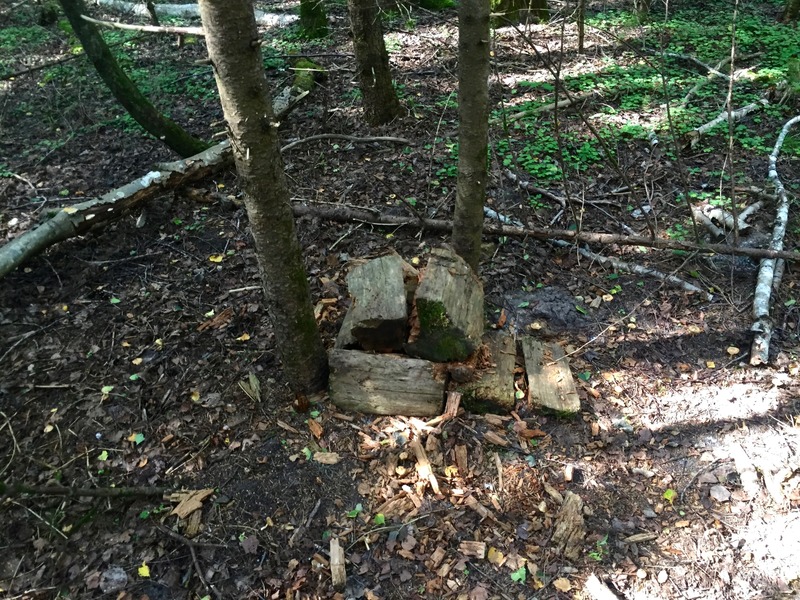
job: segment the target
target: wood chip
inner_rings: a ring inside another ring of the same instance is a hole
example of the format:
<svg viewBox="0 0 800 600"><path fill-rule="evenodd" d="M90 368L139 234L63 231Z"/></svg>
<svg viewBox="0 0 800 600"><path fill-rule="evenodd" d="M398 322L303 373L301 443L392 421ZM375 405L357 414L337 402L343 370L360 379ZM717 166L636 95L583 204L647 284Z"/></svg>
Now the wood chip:
<svg viewBox="0 0 800 600"><path fill-rule="evenodd" d="M343 548L340 546L339 539L334 537L330 541L330 564L332 583L334 590L341 591L345 588L347 576L346 571L344 552Z"/></svg>
<svg viewBox="0 0 800 600"><path fill-rule="evenodd" d="M490 430L485 432L483 437L486 442L503 447L509 446L508 440L501 436Z"/></svg>
<svg viewBox="0 0 800 600"><path fill-rule="evenodd" d="M193 512L201 508L204 500L214 492L213 488L200 489L182 493L177 497L181 498L180 503L172 510L171 515L177 515L179 518L184 519Z"/></svg>
<svg viewBox="0 0 800 600"><path fill-rule="evenodd" d="M463 555L483 559L486 554L486 546L485 542L481 542L465 540L460 543L459 550Z"/></svg>

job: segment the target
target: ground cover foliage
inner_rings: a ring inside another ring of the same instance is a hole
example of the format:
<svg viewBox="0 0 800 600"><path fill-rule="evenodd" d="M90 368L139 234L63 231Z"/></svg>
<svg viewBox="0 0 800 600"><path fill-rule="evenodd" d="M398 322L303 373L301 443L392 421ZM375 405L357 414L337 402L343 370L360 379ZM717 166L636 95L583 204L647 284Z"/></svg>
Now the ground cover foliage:
<svg viewBox="0 0 800 600"><path fill-rule="evenodd" d="M624 598L755 598L797 593L800 484L798 453L798 278L790 264L776 295L772 366L746 367L755 264L637 247L592 247L593 251L688 279L713 297L667 286L658 280L614 270L567 248L532 240L486 237L482 266L489 322L558 341L570 353L583 411L574 419L542 414L520 398L515 416L465 415L431 428L414 419L342 415L323 398L298 407L284 384L263 310L257 269L234 174L226 170L214 179L167 195L111 227L60 245L0 281L0 480L49 487L211 489L191 518L173 514L178 500L155 495L89 498L16 493L3 498L0 583L4 596L16 598L281 598L334 597L326 562L329 537L340 537L347 559L348 585L341 598L573 598L594 572ZM750 221L753 230L770 233L773 190L765 183L769 152L784 122L796 113L798 31L777 23L778 3L739 3L733 109L767 98L769 105L691 141L685 135L724 111L729 83L686 57L714 67L730 55L731 4L680 2L642 24L623 6L589 3L585 54L577 54L577 31L567 11L545 25L495 29L489 198L502 216L538 226L691 238L694 230L687 203L729 206L732 190L740 210L760 199L766 204ZM284 155L295 201L373 209L375 219L342 224L307 216L297 220L321 329L331 344L348 304L343 280L348 261L392 249L423 264L430 248L445 239L415 227L381 228L381 214L450 218L454 199L456 163L456 31L453 13L386 7L387 44L406 117L378 130L363 125L343 5L332 4L331 38L306 42L292 27L265 31L265 67L276 90L293 79L291 52L315 54L328 76L281 126L284 142L324 133L401 136L413 142L406 147L325 140L296 147ZM7 240L45 220L58 207L102 194L175 157L157 142L144 136L113 102L84 58L76 58L0 82L0 233ZM172 38L108 31L116 55L153 101L196 135L209 138L220 112L201 39L187 37L179 50ZM76 39L58 18L40 25L32 6L17 6L0 32L0 77L76 54ZM580 557L567 559L553 548L554 524L567 491L583 498L587 534ZM790 193L797 193L799 145L794 133L785 143L777 168ZM424 442L440 491L417 473L410 441ZM555 77L579 100L554 111ZM791 216L786 248L796 247L799 222ZM485 542L486 554L476 557L467 542Z"/></svg>

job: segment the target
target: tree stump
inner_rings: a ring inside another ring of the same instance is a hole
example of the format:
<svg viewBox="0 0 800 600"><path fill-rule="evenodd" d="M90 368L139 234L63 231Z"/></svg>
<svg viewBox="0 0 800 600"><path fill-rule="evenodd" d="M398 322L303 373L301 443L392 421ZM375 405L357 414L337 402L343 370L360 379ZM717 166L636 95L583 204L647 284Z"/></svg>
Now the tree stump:
<svg viewBox="0 0 800 600"><path fill-rule="evenodd" d="M416 292L412 317L412 332L405 351L410 355L436 362L464 361L480 344L483 331L484 319L483 309L484 299L482 284L470 267L449 247L444 246L433 250Z"/></svg>
<svg viewBox="0 0 800 600"><path fill-rule="evenodd" d="M491 357L492 364L489 368L475 371L474 379L456 386L457 390L462 393L462 401L466 408L473 411L479 411L486 408L506 411L513 410L515 403L514 372L516 359L516 346L514 336L504 331L492 331L486 333L483 338L484 343Z"/></svg>

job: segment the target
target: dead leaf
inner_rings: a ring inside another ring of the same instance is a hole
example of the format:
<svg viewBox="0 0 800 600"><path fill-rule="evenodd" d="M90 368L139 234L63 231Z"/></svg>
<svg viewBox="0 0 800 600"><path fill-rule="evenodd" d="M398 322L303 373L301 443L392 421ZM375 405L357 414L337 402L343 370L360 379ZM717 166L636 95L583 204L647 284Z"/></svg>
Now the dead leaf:
<svg viewBox="0 0 800 600"><path fill-rule="evenodd" d="M240 543L243 549L246 554L257 554L259 545L258 538L254 535L250 535L241 540Z"/></svg>
<svg viewBox="0 0 800 600"><path fill-rule="evenodd" d="M318 439L322 437L324 431L322 427L319 422L314 419L308 419L308 426L309 430L314 437Z"/></svg>
<svg viewBox="0 0 800 600"><path fill-rule="evenodd" d="M506 558L503 552L494 547L490 547L487 553L487 560L491 563L497 566L501 566L506 562Z"/></svg>
<svg viewBox="0 0 800 600"><path fill-rule="evenodd" d="M558 590L565 593L570 591L572 588L571 582L565 578L558 578L553 581L553 586Z"/></svg>
<svg viewBox="0 0 800 600"><path fill-rule="evenodd" d="M340 462L341 458L339 454L334 452L316 452L313 456L314 460L322 464L332 465L336 464Z"/></svg>
<svg viewBox="0 0 800 600"><path fill-rule="evenodd" d="M177 506L172 510L171 515L176 515L180 518L183 519L196 510L201 508L204 499L214 493L214 488L205 488L207 489L193 490L175 495L182 498Z"/></svg>

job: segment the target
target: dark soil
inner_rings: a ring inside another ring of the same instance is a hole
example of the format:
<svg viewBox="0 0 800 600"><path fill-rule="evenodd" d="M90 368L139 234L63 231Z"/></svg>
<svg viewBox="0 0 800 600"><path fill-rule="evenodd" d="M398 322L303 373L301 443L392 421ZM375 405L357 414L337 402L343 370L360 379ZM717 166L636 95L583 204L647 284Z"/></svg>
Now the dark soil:
<svg viewBox="0 0 800 600"><path fill-rule="evenodd" d="M664 285L656 279L614 272L573 252L538 241L487 238L481 272L487 292L487 321L557 341L569 352L583 408L574 419L546 415L522 399L512 416L462 414L434 429L419 419L342 414L325 398L313 398L309 412L298 412L284 380L265 313L254 252L233 172L165 196L146 206L145 226L136 227L138 213L82 238L60 243L0 282L0 482L23 485L138 489L142 496L66 498L47 494L9 494L1 500L4 535L0 537L0 593L9 598L573 598L593 572L625 598L766 598L800 591L800 382L796 267L789 266L776 296L772 367L747 367L754 272L663 251L613 247L593 250L681 277L713 291L713 299ZM455 195L445 144L455 140L456 112L440 102L455 86L456 43L453 14L418 13L415 30L396 25L392 35L403 43L391 62L410 114L385 128L368 129L362 121L342 8L334 8L334 33L322 61L329 76L281 126L285 142L321 133L400 136L412 141L408 146L321 141L300 146L284 156L294 201L374 208L385 214L409 214L408 202L425 217L450 218ZM10 175L0 180L0 232L7 241L39 223L55 208L100 195L176 157L155 140L117 125L118 110L85 64L85 79L40 84L38 73L3 82L0 149ZM408 226L395 230L364 222L341 224L303 216L297 223L317 304L325 342L331 346L348 304L343 276L349 261L393 249L411 261L447 239ZM647 232L615 192L625 183L603 165L550 188L554 194L584 199L560 214L558 204L537 206L494 165L489 193L497 211L532 225L569 226L580 211L585 230ZM619 150L629 181L646 182L653 198L661 198L658 227L667 228L685 210L673 201L680 167L634 141ZM563 496L570 491L582 497L587 533L581 558L568 561L551 544ZM173 98L171 115L206 138L222 115L215 100ZM512 31L498 37L498 72L544 72ZM202 43L177 51L167 37L142 40L140 64L202 58ZM156 488L213 491L189 520L173 514L178 499L146 492ZM329 537L339 537L347 558L348 588L337 595L330 586ZM682 156L694 186L723 163L724 139L716 152ZM440 487L439 495L415 472L414 437L425 444ZM739 155L737 169L763 183L768 157ZM556 25L537 28L537 43L556 53L561 31ZM798 180L797 158L778 162L785 183ZM464 541L486 542L486 558L466 555ZM493 77L494 99L508 98L508 82ZM245 392L250 373L260 381L260 402ZM292 76L290 70L269 71L276 90ZM783 122L764 118L764 134L774 138ZM467 470L455 468L458 446L466 446ZM773 206L768 201L759 218L768 232ZM504 448L484 440L487 431L508 440ZM492 513L488 518L469 506L468 497ZM337 453L339 462L324 464L319 453ZM599 51L567 60L600 61ZM602 51L622 58L623 49L605 45ZM50 60L68 51L54 46Z"/></svg>

